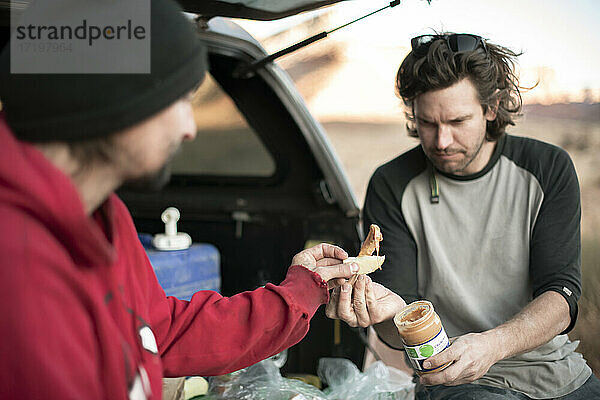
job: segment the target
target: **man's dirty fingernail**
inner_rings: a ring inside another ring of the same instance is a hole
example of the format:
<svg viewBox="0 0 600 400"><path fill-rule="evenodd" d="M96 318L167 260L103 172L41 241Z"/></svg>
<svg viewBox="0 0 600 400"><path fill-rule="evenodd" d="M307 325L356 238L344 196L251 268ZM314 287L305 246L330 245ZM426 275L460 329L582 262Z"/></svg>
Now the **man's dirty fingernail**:
<svg viewBox="0 0 600 400"><path fill-rule="evenodd" d="M431 363L429 361L425 361L423 364L423 367L427 369L431 368Z"/></svg>
<svg viewBox="0 0 600 400"><path fill-rule="evenodd" d="M358 264L354 263L351 263L351 272L355 273L358 272L359 268Z"/></svg>
<svg viewBox="0 0 600 400"><path fill-rule="evenodd" d="M349 285L345 284L341 286L341 291L344 292L348 292L349 290Z"/></svg>

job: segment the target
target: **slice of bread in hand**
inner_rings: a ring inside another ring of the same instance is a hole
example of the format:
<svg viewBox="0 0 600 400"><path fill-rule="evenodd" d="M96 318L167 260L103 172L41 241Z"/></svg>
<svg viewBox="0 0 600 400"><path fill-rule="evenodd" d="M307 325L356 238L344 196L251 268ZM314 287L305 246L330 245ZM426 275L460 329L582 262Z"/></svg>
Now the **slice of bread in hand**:
<svg viewBox="0 0 600 400"><path fill-rule="evenodd" d="M359 265L359 269L358 274L368 274L372 272L381 267L381 266L385 260L385 256L359 256L357 257L350 257L344 260L343 263L349 263L353 262Z"/></svg>

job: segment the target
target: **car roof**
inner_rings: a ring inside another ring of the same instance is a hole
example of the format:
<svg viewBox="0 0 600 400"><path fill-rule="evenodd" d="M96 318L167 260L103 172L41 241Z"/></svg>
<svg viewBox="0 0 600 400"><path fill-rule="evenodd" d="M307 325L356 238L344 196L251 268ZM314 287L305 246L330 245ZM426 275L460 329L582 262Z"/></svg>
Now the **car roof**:
<svg viewBox="0 0 600 400"><path fill-rule="evenodd" d="M185 11L199 14L210 17L215 16L220 16L262 20L272 20L282 18L303 12L312 10L339 2L341 0L178 0Z"/></svg>
<svg viewBox="0 0 600 400"><path fill-rule="evenodd" d="M330 5L344 0L177 0L182 7L184 11L210 17L218 16L260 20L271 20L278 19ZM10 9L23 10L32 1L28 0L0 0L0 19L7 19L9 22Z"/></svg>

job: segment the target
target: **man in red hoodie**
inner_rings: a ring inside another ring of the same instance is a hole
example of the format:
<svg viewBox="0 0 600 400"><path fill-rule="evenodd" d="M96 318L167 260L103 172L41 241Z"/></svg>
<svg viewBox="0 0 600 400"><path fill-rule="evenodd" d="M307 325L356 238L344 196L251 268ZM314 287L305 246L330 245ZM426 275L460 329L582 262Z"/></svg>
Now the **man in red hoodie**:
<svg viewBox="0 0 600 400"><path fill-rule="evenodd" d="M0 356L0 398L95 399L160 398L162 376L210 375L227 373L248 366L299 342L309 329L309 322L319 306L328 301L328 282L334 283L358 270L356 265L340 265L348 255L339 247L323 244L296 254L284 282L226 298L209 291L200 291L188 302L165 296L140 243L128 210L113 192L123 183L158 174L183 141L194 139L196 128L188 95L200 81L206 69L206 55L188 23L171 0L151 1L151 70L150 74L11 74L8 48L0 55L0 96L5 110L0 115ZM101 2L93 0L64 0L65 6L87 7L97 13L129 2ZM32 8L43 17L50 2L36 2Z"/></svg>

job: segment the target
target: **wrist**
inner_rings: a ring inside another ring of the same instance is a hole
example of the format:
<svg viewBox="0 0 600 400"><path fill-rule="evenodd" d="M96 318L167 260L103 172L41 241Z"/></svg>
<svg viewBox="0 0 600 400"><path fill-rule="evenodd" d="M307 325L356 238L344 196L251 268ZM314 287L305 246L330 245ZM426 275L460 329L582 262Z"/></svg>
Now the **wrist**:
<svg viewBox="0 0 600 400"><path fill-rule="evenodd" d="M506 338L511 336L496 329L485 331L480 334L489 350L489 354L493 359L493 364L499 361L509 357L510 355L508 352L509 347L509 343L506 343L505 337Z"/></svg>
<svg viewBox="0 0 600 400"><path fill-rule="evenodd" d="M278 286L288 288L296 294L301 290L303 301L308 301L313 306L319 307L320 305L325 304L329 301L329 292L327 287L327 283L320 275L303 265L293 265L289 268L284 281Z"/></svg>

